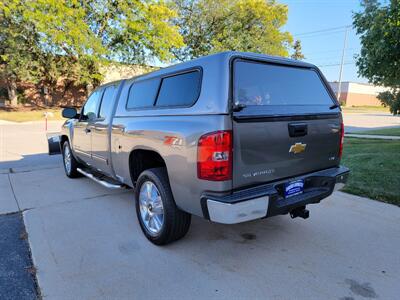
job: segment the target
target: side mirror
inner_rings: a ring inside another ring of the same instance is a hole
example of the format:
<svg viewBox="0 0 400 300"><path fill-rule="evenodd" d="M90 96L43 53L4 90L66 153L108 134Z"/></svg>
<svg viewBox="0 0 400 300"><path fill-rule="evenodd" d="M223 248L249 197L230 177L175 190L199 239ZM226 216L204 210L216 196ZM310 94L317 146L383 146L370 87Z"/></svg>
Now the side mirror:
<svg viewBox="0 0 400 300"><path fill-rule="evenodd" d="M70 119L77 117L78 114L76 109L74 108L64 108L62 111L62 117Z"/></svg>

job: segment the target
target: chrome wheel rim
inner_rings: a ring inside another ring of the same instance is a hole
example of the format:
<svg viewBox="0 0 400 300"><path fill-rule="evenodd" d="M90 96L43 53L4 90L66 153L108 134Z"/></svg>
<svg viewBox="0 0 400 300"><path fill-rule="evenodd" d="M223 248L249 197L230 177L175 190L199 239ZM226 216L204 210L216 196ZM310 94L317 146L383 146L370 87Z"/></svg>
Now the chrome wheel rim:
<svg viewBox="0 0 400 300"><path fill-rule="evenodd" d="M150 181L145 181L141 186L139 196L139 201L140 215L142 222L146 228L149 233L154 236L159 234L162 229L164 222L164 210L162 201L160 193L155 184Z"/></svg>
<svg viewBox="0 0 400 300"><path fill-rule="evenodd" d="M70 174L71 170L71 152L68 145L67 145L64 150L64 163L67 173Z"/></svg>

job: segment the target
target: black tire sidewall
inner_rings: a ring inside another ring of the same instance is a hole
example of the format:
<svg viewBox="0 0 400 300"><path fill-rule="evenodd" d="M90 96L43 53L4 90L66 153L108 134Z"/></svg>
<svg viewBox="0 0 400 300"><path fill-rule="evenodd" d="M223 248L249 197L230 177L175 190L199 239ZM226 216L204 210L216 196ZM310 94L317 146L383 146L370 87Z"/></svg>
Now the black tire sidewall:
<svg viewBox="0 0 400 300"><path fill-rule="evenodd" d="M157 245L164 245L182 238L187 232L190 226L190 222L191 218L190 214L180 210L176 205L173 196L170 186L166 168L160 168L155 168L146 170L140 175L135 188L135 202L138 221L145 236L153 243ZM139 203L139 197L140 189L144 182L150 181L155 184L160 194L164 210L164 222L161 231L156 235L151 235L141 219Z"/></svg>
<svg viewBox="0 0 400 300"><path fill-rule="evenodd" d="M169 213L167 207L168 206L166 202L169 196L162 183L156 174L151 170L147 170L142 173L139 178L135 190L135 200L137 217L141 227L147 238L154 242L161 238L165 235L168 228L167 222ZM160 194L163 205L164 211L164 220L161 231L156 235L150 233L144 224L140 214L139 197L141 186L147 181L153 182L157 188Z"/></svg>
<svg viewBox="0 0 400 300"><path fill-rule="evenodd" d="M77 170L78 166L79 166L72 152L72 150L70 146L69 141L67 141L63 143L62 151L63 165L66 175L70 178L76 178L81 176L81 175ZM68 146L71 156L71 169L69 173L65 165L65 160L64 158L65 154L65 150Z"/></svg>

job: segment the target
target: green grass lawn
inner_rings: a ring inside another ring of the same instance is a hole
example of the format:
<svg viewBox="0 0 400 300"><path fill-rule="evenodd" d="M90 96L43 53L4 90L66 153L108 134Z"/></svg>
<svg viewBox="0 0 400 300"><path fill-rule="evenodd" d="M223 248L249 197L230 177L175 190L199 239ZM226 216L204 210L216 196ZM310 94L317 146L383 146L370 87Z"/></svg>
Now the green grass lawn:
<svg viewBox="0 0 400 300"><path fill-rule="evenodd" d="M379 135L396 136L400 136L400 127L396 127L398 128L391 128L372 130L368 130L360 132L355 132L355 134L370 135Z"/></svg>
<svg viewBox="0 0 400 300"><path fill-rule="evenodd" d="M349 138L345 138L343 158L341 163L345 166L349 167L351 172L348 182L343 191L349 193L367 197L400 206L400 141Z"/></svg>
<svg viewBox="0 0 400 300"><path fill-rule="evenodd" d="M0 110L0 120L3 120L17 122L38 121L43 120L45 119L44 114L46 112L51 112L53 113L53 117L48 117L48 121L55 120L61 120L63 119L61 115L61 109L35 109L31 110L26 109L12 110L2 110L4 109Z"/></svg>
<svg viewBox="0 0 400 300"><path fill-rule="evenodd" d="M353 107L342 107L343 112L346 113L362 113L381 112L390 112L388 107L378 106L355 106Z"/></svg>

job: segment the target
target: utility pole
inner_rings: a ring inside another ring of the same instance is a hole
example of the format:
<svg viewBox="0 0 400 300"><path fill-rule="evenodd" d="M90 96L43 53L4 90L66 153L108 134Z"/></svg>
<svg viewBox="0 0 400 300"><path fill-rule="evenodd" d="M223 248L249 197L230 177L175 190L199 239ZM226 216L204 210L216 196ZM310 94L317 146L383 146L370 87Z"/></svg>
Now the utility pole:
<svg viewBox="0 0 400 300"><path fill-rule="evenodd" d="M340 103L341 86L343 69L345 53L347 41L347 37L349 26L346 26L345 31L344 41L342 55L340 67L339 76L338 87L337 94L337 98Z"/></svg>

